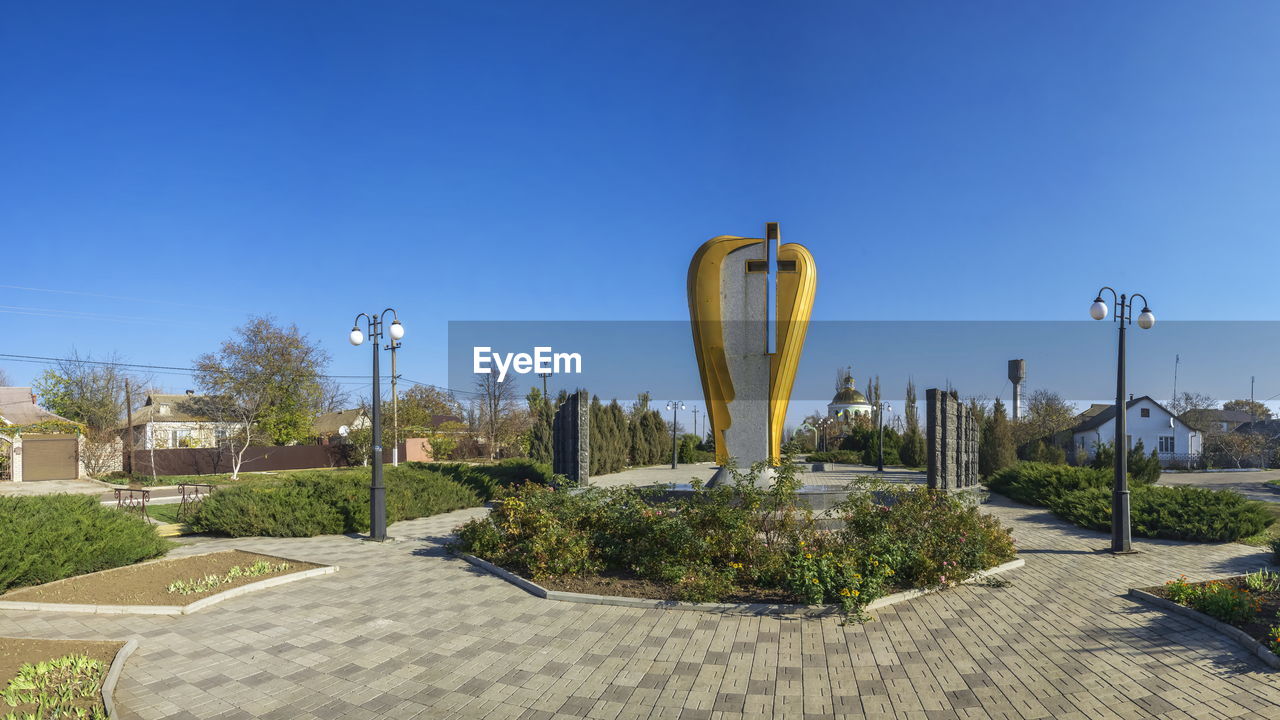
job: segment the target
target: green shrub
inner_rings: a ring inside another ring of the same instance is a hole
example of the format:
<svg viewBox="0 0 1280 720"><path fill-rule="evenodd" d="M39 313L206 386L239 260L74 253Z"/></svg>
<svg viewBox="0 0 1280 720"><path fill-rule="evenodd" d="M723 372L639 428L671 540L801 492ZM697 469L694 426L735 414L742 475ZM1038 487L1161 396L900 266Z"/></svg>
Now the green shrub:
<svg viewBox="0 0 1280 720"><path fill-rule="evenodd" d="M1143 443L1140 439L1128 452L1127 463L1128 477L1131 484L1153 484L1158 481L1161 474L1161 466L1156 451L1146 454ZM1095 454L1090 463L1091 467L1102 470L1113 470L1115 463L1114 447L1112 443L1104 443L1097 446Z"/></svg>
<svg viewBox="0 0 1280 720"><path fill-rule="evenodd" d="M438 472L471 489L486 501L500 494L499 490L528 482L540 485L560 486L567 482L566 478L553 472L550 465L523 458L508 458L489 465L476 465L464 463L430 463L414 462L404 463L401 467Z"/></svg>
<svg viewBox="0 0 1280 720"><path fill-rule="evenodd" d="M1279 564L1280 564L1280 538L1273 538L1268 543L1273 555L1273 562Z"/></svg>
<svg viewBox="0 0 1280 720"><path fill-rule="evenodd" d="M735 474L734 482L665 500L658 491L635 488L590 489L571 493L530 484L522 485L496 504L491 514L460 527L454 547L535 579L566 575L584 575L611 569L668 585L679 599L717 602L743 586L784 590L800 601L840 603L848 614L857 615L889 585L947 585L1016 556L1011 537L997 521L947 494L925 490L869 488L854 492L839 512L846 524L842 532L819 532L812 512L797 493L800 484L791 465L783 464L771 489L756 488L753 474Z"/></svg>
<svg viewBox="0 0 1280 720"><path fill-rule="evenodd" d="M96 497L60 494L35 497L0 497L0 593L14 587L38 584L82 574L131 564L165 554L170 544L156 534L154 527L141 518L100 504Z"/></svg>
<svg viewBox="0 0 1280 720"><path fill-rule="evenodd" d="M1235 587L1219 581L1211 581L1199 584L1186 583L1186 576L1177 579L1166 583L1165 590L1171 600L1180 604L1193 608L1214 618L1232 625L1240 625L1251 620L1260 608L1260 599L1252 594L1246 589Z"/></svg>
<svg viewBox="0 0 1280 720"><path fill-rule="evenodd" d="M995 472L987 481L988 487L1015 500L1032 505L1047 506L1063 494L1081 489L1111 487L1112 476L1107 472L1090 468L1046 463L1022 462Z"/></svg>
<svg viewBox="0 0 1280 720"><path fill-rule="evenodd" d="M834 463L847 464L863 464L863 452L850 450L836 450L834 451L824 451L809 453L807 457L810 462Z"/></svg>
<svg viewBox="0 0 1280 720"><path fill-rule="evenodd" d="M1016 552L1011 536L994 517L981 513L976 506L968 505L949 493L900 487L869 485L860 492L855 492L836 509L843 523L842 541L846 546L855 547L892 567L896 573L895 582L906 587L948 585L967 579L974 573L1014 559Z"/></svg>
<svg viewBox="0 0 1280 720"><path fill-rule="evenodd" d="M193 530L237 537L250 536L299 537L368 531L371 469L361 468L348 470L295 472L272 479L247 481L220 489L204 500L199 510L189 523ZM458 482L442 473L417 467L419 463L408 463L384 469L388 522L417 518L481 504L481 496L467 483Z"/></svg>
<svg viewBox="0 0 1280 720"><path fill-rule="evenodd" d="M1237 492L1226 490L1211 490L1186 486L1139 486L1132 489L1130 497L1132 533L1136 536L1207 542L1234 541L1260 532L1275 521L1262 502L1248 500ZM1110 529L1112 490L1108 487L1092 487L1066 493L1056 498L1050 506L1056 514L1074 524L1098 530Z"/></svg>

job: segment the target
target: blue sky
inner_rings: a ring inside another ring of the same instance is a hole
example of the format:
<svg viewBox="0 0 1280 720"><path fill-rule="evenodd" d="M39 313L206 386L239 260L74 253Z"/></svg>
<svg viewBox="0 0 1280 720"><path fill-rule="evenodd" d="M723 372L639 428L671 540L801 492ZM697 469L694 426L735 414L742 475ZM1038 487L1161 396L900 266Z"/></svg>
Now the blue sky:
<svg viewBox="0 0 1280 720"><path fill-rule="evenodd" d="M395 305L408 328L401 368L405 377L444 384L449 320L682 320L687 259L703 240L717 234L758 234L766 220L781 221L784 240L806 243L820 266L815 320L1081 320L1099 284L1144 292L1162 320L1276 319L1280 193L1280 4L1257 2L1012 2L634 3L251 2L7 3L0 29L0 211L2 352L53 356L78 351L180 367L216 345L250 313L269 312L324 340L337 374L367 373L368 353L344 344L352 315ZM1260 398L1280 392L1271 364L1280 338L1261 337L1256 369ZM13 381L25 384L40 366L0 360ZM859 377L882 369L863 367L853 340L847 354ZM189 384L181 376L159 376L175 390Z"/></svg>

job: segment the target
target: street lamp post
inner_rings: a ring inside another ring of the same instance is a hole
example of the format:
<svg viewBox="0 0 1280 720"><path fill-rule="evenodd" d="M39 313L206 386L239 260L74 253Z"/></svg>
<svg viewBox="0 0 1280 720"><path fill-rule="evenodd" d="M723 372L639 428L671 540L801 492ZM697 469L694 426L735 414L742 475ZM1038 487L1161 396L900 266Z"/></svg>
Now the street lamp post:
<svg viewBox="0 0 1280 720"><path fill-rule="evenodd" d="M878 463L878 471L884 473L884 416L886 412L892 412L891 404L887 403L881 403L877 413L879 421L879 440Z"/></svg>
<svg viewBox="0 0 1280 720"><path fill-rule="evenodd" d="M370 493L370 540L382 542L386 540L386 497L383 473L379 352L381 339L383 335L383 318L389 311L393 316L393 321L386 331L394 346L403 336L404 330L394 309L388 308L381 313L370 314L362 313L356 316L349 338L351 344L357 346L363 343L366 336L360 329L359 324L361 316L366 319L373 352L372 377L372 438L371 443L372 477Z"/></svg>
<svg viewBox="0 0 1280 720"><path fill-rule="evenodd" d="M1114 289L1104 286L1098 293L1090 309L1090 316L1097 321L1107 318L1109 310L1102 297L1103 290L1111 292L1116 310L1112 321L1118 322L1118 342L1114 450L1115 460L1112 509L1112 553L1132 553L1130 513L1130 494L1127 477L1127 411L1125 374L1126 350L1126 326L1133 323L1133 300L1141 296L1143 303L1142 309L1137 318L1138 327L1149 330L1154 324L1155 318L1147 303L1147 299L1139 293L1128 296L1116 293Z"/></svg>
<svg viewBox="0 0 1280 720"><path fill-rule="evenodd" d="M666 405L667 409L672 411L672 469L677 469L678 454L677 437L677 414L678 410L686 409L684 403L676 401L668 401Z"/></svg>

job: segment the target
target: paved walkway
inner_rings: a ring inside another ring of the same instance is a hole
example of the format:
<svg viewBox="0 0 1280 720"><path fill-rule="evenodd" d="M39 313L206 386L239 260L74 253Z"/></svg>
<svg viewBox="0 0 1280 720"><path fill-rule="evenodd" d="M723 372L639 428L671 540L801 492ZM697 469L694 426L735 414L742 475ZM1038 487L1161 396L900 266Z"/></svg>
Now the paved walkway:
<svg viewBox="0 0 1280 720"><path fill-rule="evenodd" d="M346 538L215 540L178 549L177 555L236 547L343 566L339 572L234 599L190 616L159 617L0 612L0 636L139 639L116 692L124 718L524 718L531 720L646 718L721 720L748 718L940 720L954 718L1057 718L1061 720L1280 718L1280 676L1219 635L1121 597L1128 586L1157 584L1182 572L1199 579L1257 568L1267 555L1243 545L1201 545L1140 541L1141 554L1118 558L1094 552L1108 543L1101 534L1066 526L1041 510L1013 506L1002 500L986 507L1012 525L1027 565L1007 574L1011 587L967 586L887 608L872 623L841 627L837 620L734 616L561 603L538 599L443 553L440 543L453 526L485 511L467 510L391 526L401 542L379 545Z"/></svg>

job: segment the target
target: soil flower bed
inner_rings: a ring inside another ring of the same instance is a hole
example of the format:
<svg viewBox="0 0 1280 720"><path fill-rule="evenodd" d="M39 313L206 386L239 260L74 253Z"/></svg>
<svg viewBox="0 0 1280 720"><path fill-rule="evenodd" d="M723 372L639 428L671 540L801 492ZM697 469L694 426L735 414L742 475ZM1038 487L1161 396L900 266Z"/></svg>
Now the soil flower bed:
<svg viewBox="0 0 1280 720"><path fill-rule="evenodd" d="M1249 574L1200 582L1188 582L1185 576L1169 581L1165 585L1142 589L1147 593L1193 609L1217 620L1239 629L1275 653L1280 656L1280 574L1264 570Z"/></svg>
<svg viewBox="0 0 1280 720"><path fill-rule="evenodd" d="M107 718L101 695L101 685L114 658L124 643L113 641L98 641L0 638L0 718L11 712L17 718L63 717L58 712L66 711L73 713L82 710L86 718Z"/></svg>
<svg viewBox="0 0 1280 720"><path fill-rule="evenodd" d="M834 509L842 527L837 530L821 530L811 509L798 493L800 485L789 462L781 464L772 488L757 487L756 478L763 468L735 474L735 482L668 499L660 489L618 488L572 492L525 484L496 503L491 513L459 528L453 550L485 561L551 590L694 603L738 603L836 605L849 617L862 618L868 604L897 589L934 589L951 586L1016 558L1013 540L996 519L946 493L867 482L851 485L847 500Z"/></svg>
<svg viewBox="0 0 1280 720"><path fill-rule="evenodd" d="M238 587L270 578L320 567L320 565L236 550L229 550L208 554L149 562L66 579L46 584L19 589L0 596L0 601L105 605L140 605L167 606L184 605ZM259 571L247 571L256 567Z"/></svg>

